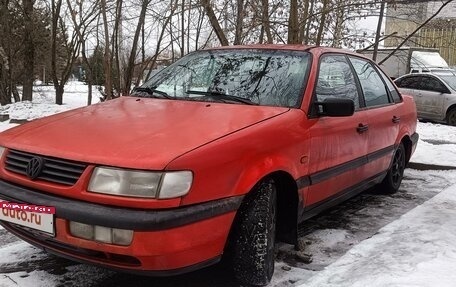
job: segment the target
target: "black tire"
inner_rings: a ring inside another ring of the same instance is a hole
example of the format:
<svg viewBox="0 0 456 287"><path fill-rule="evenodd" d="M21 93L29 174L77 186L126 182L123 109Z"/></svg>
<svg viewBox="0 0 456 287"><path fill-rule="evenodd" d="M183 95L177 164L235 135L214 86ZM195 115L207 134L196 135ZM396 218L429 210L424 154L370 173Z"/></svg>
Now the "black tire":
<svg viewBox="0 0 456 287"><path fill-rule="evenodd" d="M392 164L386 176L381 185L381 190L383 193L390 194L397 192L401 184L406 164L406 153L405 148L403 143L400 143L394 154Z"/></svg>
<svg viewBox="0 0 456 287"><path fill-rule="evenodd" d="M276 201L276 188L273 179L267 179L259 183L255 187L246 197L237 213L230 239L229 252L230 261L233 274L237 281L244 286L263 286L268 284L272 277L274 270L275 250L274 250L276 231L277 204Z"/></svg>
<svg viewBox="0 0 456 287"><path fill-rule="evenodd" d="M456 108L453 108L447 112L447 115L446 120L447 124L452 126L456 126Z"/></svg>

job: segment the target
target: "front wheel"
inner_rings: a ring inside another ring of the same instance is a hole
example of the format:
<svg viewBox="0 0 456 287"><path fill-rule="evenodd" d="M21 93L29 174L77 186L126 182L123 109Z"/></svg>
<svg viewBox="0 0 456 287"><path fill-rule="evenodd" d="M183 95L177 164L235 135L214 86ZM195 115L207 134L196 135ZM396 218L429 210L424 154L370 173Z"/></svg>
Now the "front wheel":
<svg viewBox="0 0 456 287"><path fill-rule="evenodd" d="M406 154L404 144L400 143L394 154L393 161L391 166L386 176L381 185L382 192L390 194L397 192L399 188L402 181L406 163Z"/></svg>
<svg viewBox="0 0 456 287"><path fill-rule="evenodd" d="M266 179L257 185L246 197L237 214L232 233L230 253L232 268L236 279L244 286L263 286L268 284L272 277L274 270L276 221L277 206L276 201L276 187L272 179Z"/></svg>
<svg viewBox="0 0 456 287"><path fill-rule="evenodd" d="M447 112L447 116L446 120L447 124L452 126L456 126L456 108L452 108L451 110Z"/></svg>

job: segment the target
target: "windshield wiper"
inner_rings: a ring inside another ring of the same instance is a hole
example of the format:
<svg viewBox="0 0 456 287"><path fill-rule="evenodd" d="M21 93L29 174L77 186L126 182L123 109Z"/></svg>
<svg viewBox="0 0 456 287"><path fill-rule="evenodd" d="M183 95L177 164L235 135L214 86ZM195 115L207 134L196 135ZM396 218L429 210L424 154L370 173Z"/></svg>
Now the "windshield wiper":
<svg viewBox="0 0 456 287"><path fill-rule="evenodd" d="M153 97L170 99L174 99L175 98L171 96L166 93L166 92L158 90L156 86L152 87L138 87L134 88L132 92L134 93L141 92L147 93L149 96ZM156 95L160 95L160 97L158 96Z"/></svg>
<svg viewBox="0 0 456 287"><path fill-rule="evenodd" d="M228 95L224 93L215 91L205 91L187 90L186 93L189 94L201 95L209 97L216 100L220 100L224 102L230 101L235 102L242 103L250 105L258 105L258 104L250 100L245 98L232 95Z"/></svg>

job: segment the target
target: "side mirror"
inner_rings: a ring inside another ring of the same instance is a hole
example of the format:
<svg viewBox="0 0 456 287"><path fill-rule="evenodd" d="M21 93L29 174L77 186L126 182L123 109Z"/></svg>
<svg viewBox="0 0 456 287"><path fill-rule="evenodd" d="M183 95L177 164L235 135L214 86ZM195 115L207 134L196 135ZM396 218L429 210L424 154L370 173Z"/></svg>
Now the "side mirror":
<svg viewBox="0 0 456 287"><path fill-rule="evenodd" d="M328 98L321 102L317 102L316 104L318 108L318 114L322 116L340 117L353 116L355 108L354 101L349 99L333 98Z"/></svg>

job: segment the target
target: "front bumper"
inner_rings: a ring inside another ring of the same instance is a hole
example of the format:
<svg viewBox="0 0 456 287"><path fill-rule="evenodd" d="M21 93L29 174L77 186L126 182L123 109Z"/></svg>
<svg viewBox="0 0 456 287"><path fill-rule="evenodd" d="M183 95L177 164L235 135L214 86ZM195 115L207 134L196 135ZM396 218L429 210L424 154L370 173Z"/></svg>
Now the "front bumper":
<svg viewBox="0 0 456 287"><path fill-rule="evenodd" d="M28 242L55 254L75 260L135 273L148 273L152 275L171 275L191 271L217 262L223 251L235 213L242 201L242 196L223 199L179 208L160 210L142 210L107 206L60 197L25 188L0 180L0 199L12 202L55 207L55 237L51 237L22 228L16 225L5 222L0 222L9 231ZM87 240L72 236L69 230L69 221L74 221L114 228L134 230L132 243L128 246L120 246Z"/></svg>

